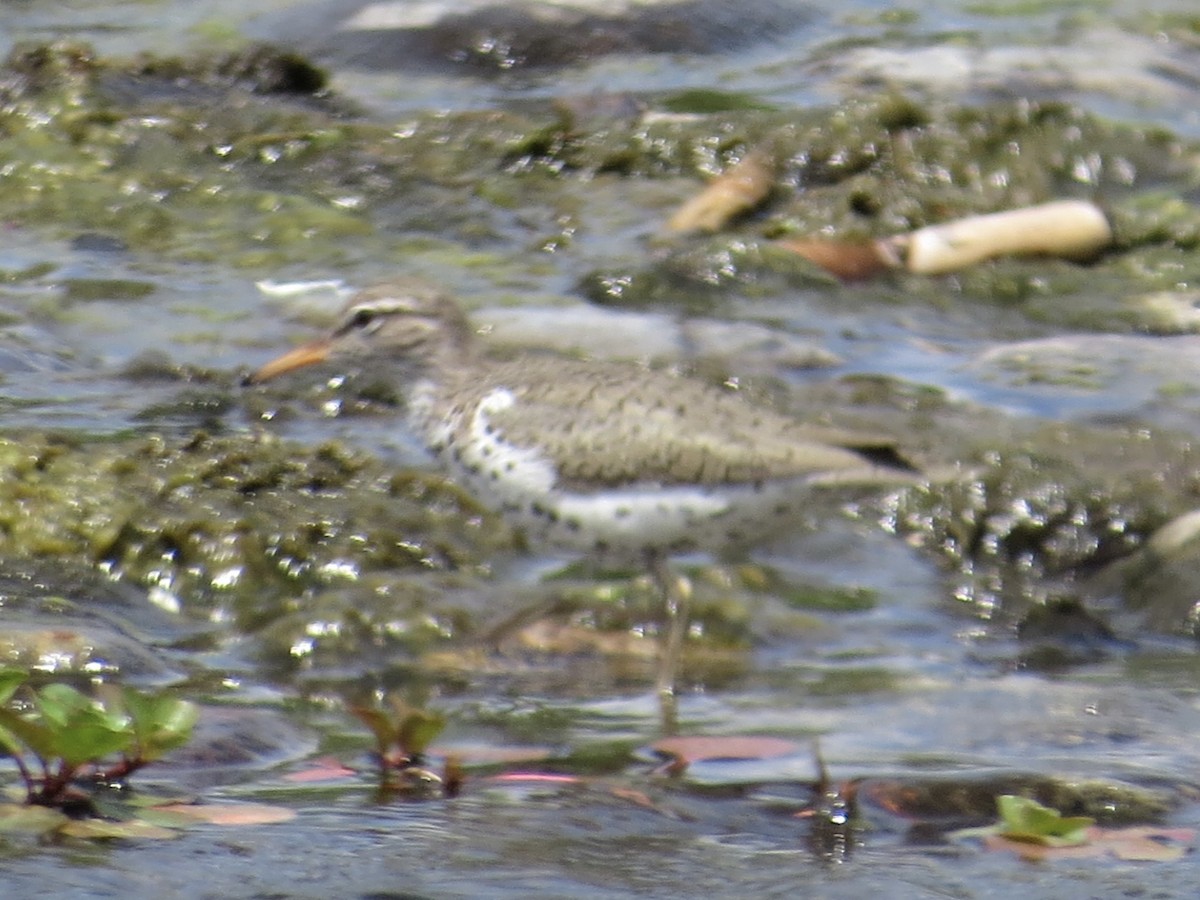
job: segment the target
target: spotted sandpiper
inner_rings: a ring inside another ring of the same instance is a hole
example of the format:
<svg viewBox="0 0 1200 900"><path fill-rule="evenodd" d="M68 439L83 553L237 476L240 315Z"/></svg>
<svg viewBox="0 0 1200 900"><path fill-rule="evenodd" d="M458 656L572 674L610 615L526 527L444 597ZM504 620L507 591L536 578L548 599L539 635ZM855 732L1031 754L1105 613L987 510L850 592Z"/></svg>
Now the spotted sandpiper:
<svg viewBox="0 0 1200 900"><path fill-rule="evenodd" d="M688 586L669 572L668 556L689 550L714 551L753 543L797 518L814 487L841 484L868 485L918 481L922 476L879 437L811 426L694 379L630 365L531 354L506 361L490 359L478 345L468 320L452 297L423 282L396 281L369 288L350 298L333 332L265 364L246 380L255 384L304 366L324 362L389 362L408 386L408 424L472 494L526 532L527 537L597 556L644 562L662 590L669 620L658 680L660 694L671 695L686 625Z"/></svg>

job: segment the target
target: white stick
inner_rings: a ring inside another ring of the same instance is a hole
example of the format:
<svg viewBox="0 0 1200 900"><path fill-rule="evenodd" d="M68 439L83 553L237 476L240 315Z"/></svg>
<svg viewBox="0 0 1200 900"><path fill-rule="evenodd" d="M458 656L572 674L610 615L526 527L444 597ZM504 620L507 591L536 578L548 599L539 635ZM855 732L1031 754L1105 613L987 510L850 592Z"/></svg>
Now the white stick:
<svg viewBox="0 0 1200 900"><path fill-rule="evenodd" d="M961 269L993 257L1015 254L1034 254L1078 258L1091 256L1110 244L1113 238L1111 227L1103 212L1094 204L1083 201L1059 201L988 215L969 217L922 229L886 240L897 250L909 271L921 274L941 274Z"/></svg>

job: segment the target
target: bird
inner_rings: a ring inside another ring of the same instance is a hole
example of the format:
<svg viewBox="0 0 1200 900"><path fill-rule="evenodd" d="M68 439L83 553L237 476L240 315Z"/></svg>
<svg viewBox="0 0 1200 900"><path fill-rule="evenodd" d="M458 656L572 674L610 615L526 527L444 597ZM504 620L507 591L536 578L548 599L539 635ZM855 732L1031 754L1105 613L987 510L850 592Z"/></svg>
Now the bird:
<svg viewBox="0 0 1200 900"><path fill-rule="evenodd" d="M841 485L868 486L920 482L923 472L900 456L890 438L809 424L687 375L625 363L532 353L502 360L487 355L459 302L433 283L401 278L362 289L348 300L331 332L282 354L245 377L252 386L310 365L389 366L406 391L406 425L445 465L454 481L525 534L527 539L599 559L643 564L659 588L667 618L656 685L660 697L672 698L686 631L691 585L671 572L670 557L690 551L716 553L749 546L800 518L813 490Z"/></svg>

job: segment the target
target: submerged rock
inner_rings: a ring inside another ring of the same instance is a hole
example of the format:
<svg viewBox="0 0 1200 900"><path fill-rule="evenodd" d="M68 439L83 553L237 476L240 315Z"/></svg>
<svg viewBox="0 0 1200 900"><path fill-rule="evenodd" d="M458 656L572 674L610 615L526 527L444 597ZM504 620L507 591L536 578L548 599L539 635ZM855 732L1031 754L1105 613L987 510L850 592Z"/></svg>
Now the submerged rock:
<svg viewBox="0 0 1200 900"><path fill-rule="evenodd" d="M486 74L514 70L556 68L612 54L680 53L711 54L730 50L801 28L813 18L812 6L790 0L754 0L734 6L715 0L637 0L619 3L573 2L542 2L538 0L510 3L481 0L452 4L392 2L350 5L340 2L300 14L307 37L292 22L288 35L340 65L373 70L438 68Z"/></svg>
<svg viewBox="0 0 1200 900"><path fill-rule="evenodd" d="M941 554L955 574L954 596L973 605L978 616L1011 627L1023 622L1027 636L1034 634L1033 623L1053 622L1053 612L1030 617L1030 607L1071 597L1068 606L1116 596L1135 612L1144 605L1110 579L1097 579L1098 574L1144 556L1146 543L1163 524L1196 504L1198 450L1190 441L1137 428L1101 428L1052 423L1029 425L999 420L1002 425L984 436L980 431L960 445L959 460L979 459L981 465L963 479L900 495L886 515L887 523L920 544ZM1066 636L1072 653L1121 646L1107 626L1084 609L1069 621ZM1176 609L1168 616L1157 604L1158 614L1143 617L1154 629L1176 632L1187 626L1190 609ZM938 433L942 440L956 440L952 430Z"/></svg>

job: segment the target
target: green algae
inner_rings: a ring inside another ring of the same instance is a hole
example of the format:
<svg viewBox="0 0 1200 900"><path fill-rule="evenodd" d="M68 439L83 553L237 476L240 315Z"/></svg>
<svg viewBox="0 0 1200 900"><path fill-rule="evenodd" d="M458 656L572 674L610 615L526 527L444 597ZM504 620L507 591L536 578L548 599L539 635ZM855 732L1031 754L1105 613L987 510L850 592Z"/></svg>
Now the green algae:
<svg viewBox="0 0 1200 900"><path fill-rule="evenodd" d="M390 470L371 458L334 444L307 449L258 437L210 437L201 434L171 442L157 436L97 443L36 436L0 441L0 553L9 558L55 558L85 562L174 598L185 614L203 618L219 608L243 623L262 623L281 615L285 602L311 588L355 580L377 570L426 573L432 569L469 569L483 565L492 549L506 545L506 532L484 525L488 518L453 486L437 476Z"/></svg>
<svg viewBox="0 0 1200 900"><path fill-rule="evenodd" d="M1188 441L1138 428L1104 429L1055 423L1008 423L986 435L950 437L944 421L938 433L943 440L958 440L957 456L969 469L964 477L898 495L884 516L887 524L938 553L956 580L951 593L982 618L1014 623L1034 604L1047 602L1065 589L1077 590L1085 597L1104 598L1113 596L1113 582L1099 582L1093 576L1122 560L1137 557L1145 543L1160 526L1194 507L1200 499L1194 477L1198 450ZM1165 606L1153 613L1154 627L1170 632L1187 629L1187 611Z"/></svg>
<svg viewBox="0 0 1200 900"><path fill-rule="evenodd" d="M838 666L822 670L816 678L805 682L805 691L815 697L826 698L845 698L852 702L866 695L882 693L895 693L907 689L903 678L894 671L883 667L853 666Z"/></svg>
<svg viewBox="0 0 1200 900"><path fill-rule="evenodd" d="M786 598L789 605L798 609L846 612L862 612L875 608L879 600L877 592L866 588L858 587L819 587L808 585L788 591Z"/></svg>
<svg viewBox="0 0 1200 900"><path fill-rule="evenodd" d="M1028 797L1068 815L1090 816L1103 825L1110 826L1160 821L1176 807L1177 801L1170 792L1116 780L1057 778L1040 775L1014 773L982 778L910 781L902 785L897 807L915 818L991 817L994 813L996 796L1006 794ZM892 784L885 781L870 785L869 792L886 798L891 792ZM944 765L944 761L911 759L910 763Z"/></svg>
<svg viewBox="0 0 1200 900"><path fill-rule="evenodd" d="M998 2L972 2L964 6L965 11L977 15L999 17L1019 17L1023 18L1044 13L1078 9L1104 11L1111 7L1111 0L998 0Z"/></svg>
<svg viewBox="0 0 1200 900"><path fill-rule="evenodd" d="M192 91L184 90L181 67L146 61L121 70L96 60L84 46L56 45L15 49L0 87L0 134L4 135L0 204L8 218L30 224L53 225L69 234L72 228L102 229L118 236L133 248L167 251L182 259L258 260L269 248L313 234L333 238L364 233L365 225L328 202L250 182L237 162L251 155L263 164L301 158L312 149L338 141L335 129L315 127L331 117L259 102L248 80L265 91L284 91L282 76L272 80L246 54L208 67L197 61L187 70ZM295 90L316 89L321 82L296 75Z"/></svg>
<svg viewBox="0 0 1200 900"><path fill-rule="evenodd" d="M661 106L704 110L688 116L617 116L544 108L413 114L400 123L374 121L328 93L318 73L299 59L261 49L182 60L101 61L81 46L20 47L0 72L0 216L62 236L102 231L138 252L274 271L287 265L368 267L403 258L414 271L452 270L517 288L578 262L592 220L611 213L606 196L638 204L650 230L667 217L682 177L699 183L755 148L773 157L781 176L768 206L722 235L664 239L578 276L583 292L603 303L705 304L790 284L841 291L831 277L773 243L777 237L818 234L851 239L888 235L960 216L1070 195L1103 199L1117 234L1114 248L1094 263L998 261L948 280L894 275L872 294L910 304L976 303L1018 310L1034 323L1100 330L1192 331L1193 296L1178 286L1199 279L1200 211L1187 201L1200 173L1196 148L1160 129L1109 123L1067 104L1023 100L968 107L922 102L889 91L826 109L773 109L737 96L665 96ZM0 444L5 483L0 525L6 555L76 557L176 597L202 616L231 602L246 623L280 622L270 641L280 654L294 653L315 621L335 623L318 636L335 656L354 646L431 647L465 620L429 614L436 588L418 578L356 620L354 591L320 609L283 611L280 598L376 572L484 568L490 547L511 545L503 529L479 529L482 513L443 481L425 474L388 472L378 461L340 449L306 450L248 438L198 436L193 442L151 436L110 444L36 438ZM1193 454L1166 438L1155 444L1063 427L959 442L959 458L988 460L982 476L937 492L910 492L895 513L896 523L967 576L961 594L987 608L997 591L980 586L980 568L1057 577L1125 554L1194 498L1180 465ZM938 392L906 392L858 378L850 403L890 405L899 433L926 435L945 407ZM68 285L75 300L141 297L150 284L124 279L81 279ZM1072 370L1030 368L1025 379L1094 390L1098 373L1083 365ZM178 409L220 419L231 401L183 392ZM743 625L726 609L706 627L736 644ZM1123 477L1137 459L1169 477ZM160 424L173 410L162 406L143 418ZM409 610L405 621L386 618L388 605ZM1121 447L1122 459L1094 451L1106 443ZM20 282L37 274L17 270L0 276ZM395 399L380 391L350 404ZM622 189L586 192L596 182Z"/></svg>
<svg viewBox="0 0 1200 900"><path fill-rule="evenodd" d="M967 298L1026 307L1037 321L1120 331L1140 326L1138 315L1119 301L1124 295L1170 289L1194 272L1200 213L1182 199L1197 182L1197 150L1160 129L1106 122L1067 104L1018 100L971 107L922 102L891 91L824 109L770 109L738 95L667 95L646 100L667 110L690 104L691 115L614 115L558 106L411 115L396 123L371 120L329 93L319 71L294 56L258 47L186 59L97 60L85 46L18 47L0 73L0 216L68 236L82 230L110 232L133 248L180 260L219 260L234 266L271 271L296 263L337 268L402 257L414 268L486 266L500 282L519 283L569 264L582 246L575 233L608 212L603 195L582 196L579 186L601 176L633 183L717 174L752 149L770 156L781 172L769 206L721 237L670 241L652 256L620 257L580 277L588 294L605 302L643 303L723 296L763 282L831 285L828 277L770 244L779 236L810 235L855 239L893 234L956 217L1024 205L1059 196L1099 197L1108 205L1117 235L1115 250L1091 267L1062 264L1048 284L1045 268L984 266L964 276L958 288ZM937 303L944 292L940 279L911 279L903 285L910 302ZM670 192L642 194L643 214L651 230L669 215ZM532 240L520 221L570 222ZM1102 298L1077 309L1080 297Z"/></svg>

